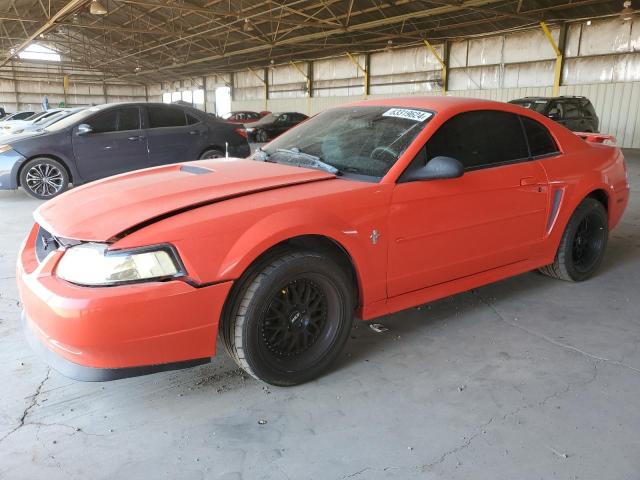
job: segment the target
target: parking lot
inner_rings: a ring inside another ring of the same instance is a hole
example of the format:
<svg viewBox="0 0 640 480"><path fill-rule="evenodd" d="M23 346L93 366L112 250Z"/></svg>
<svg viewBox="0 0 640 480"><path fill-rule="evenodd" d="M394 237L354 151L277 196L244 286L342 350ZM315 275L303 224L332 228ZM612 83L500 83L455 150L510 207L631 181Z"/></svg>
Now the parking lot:
<svg viewBox="0 0 640 480"><path fill-rule="evenodd" d="M0 380L0 479L132 478L231 479L445 478L530 479L637 478L640 467L638 448L640 425L640 302L640 195L640 154L626 152L632 188L630 204L620 226L613 231L601 273L585 283L558 282L533 272L377 320L389 329L377 334L364 322L355 322L348 344L335 369L318 380L293 388L272 388L243 374L219 347L219 354L209 366L105 383L83 383L70 380L52 370L27 347L20 329L20 305L14 279L17 249L32 223L31 212L41 204L21 191L0 192Z"/></svg>

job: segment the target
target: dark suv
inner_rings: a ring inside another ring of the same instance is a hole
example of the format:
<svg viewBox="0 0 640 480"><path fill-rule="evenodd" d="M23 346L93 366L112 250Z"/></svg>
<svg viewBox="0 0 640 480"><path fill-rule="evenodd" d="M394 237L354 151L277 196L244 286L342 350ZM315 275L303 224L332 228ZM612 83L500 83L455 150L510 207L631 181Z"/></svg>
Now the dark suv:
<svg viewBox="0 0 640 480"><path fill-rule="evenodd" d="M516 104L540 113L561 124L570 130L582 132L599 132L599 121L594 108L590 101L586 97L578 96L561 96L559 97L528 97L512 100L508 103Z"/></svg>
<svg viewBox="0 0 640 480"><path fill-rule="evenodd" d="M84 109L30 135L12 138L0 147L0 189L14 189L21 185L31 196L42 199L52 198L65 190L70 183L77 185L123 172L159 165L223 156L246 157L250 152L246 131L240 126L227 123L197 109L178 105L135 103L101 105Z"/></svg>

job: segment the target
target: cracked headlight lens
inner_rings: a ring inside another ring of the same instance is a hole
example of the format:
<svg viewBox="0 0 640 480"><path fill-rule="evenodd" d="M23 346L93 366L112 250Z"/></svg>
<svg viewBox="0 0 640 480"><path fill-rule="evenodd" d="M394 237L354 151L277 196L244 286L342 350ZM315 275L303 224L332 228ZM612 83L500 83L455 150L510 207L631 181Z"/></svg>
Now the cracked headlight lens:
<svg viewBox="0 0 640 480"><path fill-rule="evenodd" d="M186 274L174 249L168 245L162 245L126 250L107 251L108 245L100 243L84 243L67 249L57 265L55 273L58 277L75 284L87 286L109 286L136 282L165 280Z"/></svg>

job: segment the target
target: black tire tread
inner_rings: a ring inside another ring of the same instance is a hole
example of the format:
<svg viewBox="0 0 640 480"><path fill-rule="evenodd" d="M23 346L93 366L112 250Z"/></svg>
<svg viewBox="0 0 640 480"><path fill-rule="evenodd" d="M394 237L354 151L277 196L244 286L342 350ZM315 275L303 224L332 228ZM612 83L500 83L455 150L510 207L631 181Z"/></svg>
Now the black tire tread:
<svg viewBox="0 0 640 480"><path fill-rule="evenodd" d="M207 149L201 154L199 158L200 160L204 160L207 159L206 155L211 152L215 152L214 151L218 153L223 157L225 156L225 152L217 148L211 148Z"/></svg>
<svg viewBox="0 0 640 480"><path fill-rule="evenodd" d="M265 268L252 278L248 279L246 288L241 289L238 296L239 304L235 312L231 312L230 318L227 319L229 324L223 330L223 342L232 359L236 362L236 364L254 378L260 380L247 361L242 343L242 334L246 318L246 313L250 302L263 281L269 277L271 273L286 263L297 259L301 259L310 256L315 256L321 258L323 256L313 252L302 252L294 251L278 257L269 264Z"/></svg>
<svg viewBox="0 0 640 480"><path fill-rule="evenodd" d="M538 269L540 273L555 279L571 282L576 282L569 272L567 268L568 261L565 254L568 250L568 243L572 241L568 234L571 225L579 219L581 219L581 214L583 210L588 210L592 208L603 209L606 216L606 210L601 202L594 198L587 197L577 207L566 226L562 237L553 263Z"/></svg>
<svg viewBox="0 0 640 480"><path fill-rule="evenodd" d="M61 162L52 158L44 156L35 157L24 163L20 170L19 177L20 185L25 192L30 196L42 200L48 200L63 193L68 190L71 179L68 168ZM30 169L32 165L45 161L56 165L56 167L63 173L64 183L60 191L55 195L50 197L46 197L39 195L32 191L24 185L26 172Z"/></svg>

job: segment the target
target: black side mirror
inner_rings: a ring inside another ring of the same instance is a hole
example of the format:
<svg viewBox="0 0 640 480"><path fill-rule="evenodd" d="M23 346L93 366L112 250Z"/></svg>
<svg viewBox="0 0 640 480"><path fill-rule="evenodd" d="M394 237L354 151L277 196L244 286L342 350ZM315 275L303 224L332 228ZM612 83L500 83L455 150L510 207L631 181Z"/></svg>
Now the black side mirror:
<svg viewBox="0 0 640 480"><path fill-rule="evenodd" d="M406 172L401 178L402 182L425 180L448 179L461 177L464 172L464 167L460 161L454 158L443 156L438 156L433 158L424 166L414 170Z"/></svg>

